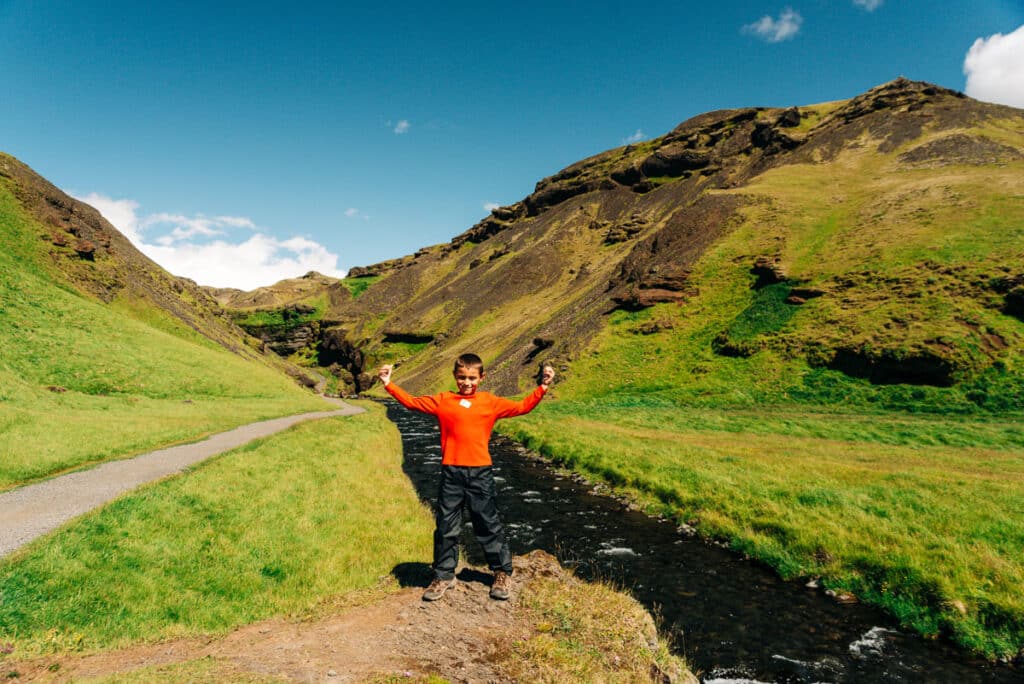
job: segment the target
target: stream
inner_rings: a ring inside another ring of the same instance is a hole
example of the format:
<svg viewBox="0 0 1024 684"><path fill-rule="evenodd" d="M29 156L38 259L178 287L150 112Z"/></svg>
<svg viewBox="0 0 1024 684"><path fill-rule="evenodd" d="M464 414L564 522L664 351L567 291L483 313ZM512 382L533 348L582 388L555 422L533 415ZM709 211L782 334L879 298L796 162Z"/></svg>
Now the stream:
<svg viewBox="0 0 1024 684"><path fill-rule="evenodd" d="M958 684L977 682L1024 682L1024 671L970 659L950 644L927 640L900 630L893 620L874 608L858 604L840 605L817 590L779 579L773 571L724 549L680 533L673 524L650 517L613 498L595 493L593 486L562 474L512 440L496 435L490 445L498 488L498 504L513 554L522 554L534 549L547 550L584 579L602 578L626 589L659 619L677 651L705 683L928 682ZM423 500L434 502L441 457L436 419L388 402L388 415L403 435L403 468ZM486 565L467 522L463 527L463 549L468 563Z"/></svg>

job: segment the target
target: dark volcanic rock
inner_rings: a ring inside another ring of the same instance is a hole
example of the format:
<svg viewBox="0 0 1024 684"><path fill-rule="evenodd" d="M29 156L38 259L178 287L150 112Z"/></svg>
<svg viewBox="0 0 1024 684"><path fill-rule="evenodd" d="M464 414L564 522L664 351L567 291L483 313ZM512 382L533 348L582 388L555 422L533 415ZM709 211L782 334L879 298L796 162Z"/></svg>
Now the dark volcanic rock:
<svg viewBox="0 0 1024 684"><path fill-rule="evenodd" d="M435 335L431 333L423 333L403 331L385 331L383 334L383 342L388 343L417 344L429 343L435 339Z"/></svg>
<svg viewBox="0 0 1024 684"><path fill-rule="evenodd" d="M507 222L515 220L525 215L525 208L521 202L511 205L494 208L491 213L498 220Z"/></svg>
<svg viewBox="0 0 1024 684"><path fill-rule="evenodd" d="M537 184L536 191L524 200L528 216L535 216L541 213L544 209L561 203L566 200L591 191L597 188L587 183L570 181L566 182L547 179Z"/></svg>
<svg viewBox="0 0 1024 684"><path fill-rule="evenodd" d="M1018 287L1006 293L1005 298L1005 304L1002 311L1008 315L1013 316L1024 322L1024 287Z"/></svg>
<svg viewBox="0 0 1024 684"><path fill-rule="evenodd" d="M347 338L347 331L337 328L332 328L322 332L318 350L318 358L321 366L331 366L336 365L353 377L353 386L350 390L357 393L369 388L374 380L364 372L365 362L365 357L360 345L355 344ZM343 373L339 374L339 378L344 377Z"/></svg>
<svg viewBox="0 0 1024 684"><path fill-rule="evenodd" d="M508 228L510 224L492 217L489 217L480 222L469 230L452 240L453 246L458 246L465 242L468 242L476 244L484 241Z"/></svg>
<svg viewBox="0 0 1024 684"><path fill-rule="evenodd" d="M347 278L353 278L382 276L406 267L415 262L415 258L410 255L402 258L389 260L362 267L358 266L352 267L347 271Z"/></svg>
<svg viewBox="0 0 1024 684"><path fill-rule="evenodd" d="M758 289L770 285L786 281L787 277L777 257L773 257L761 256L756 259L754 264L750 270L750 272L758 277L754 287Z"/></svg>
<svg viewBox="0 0 1024 684"><path fill-rule="evenodd" d="M828 367L854 377L865 378L875 384L911 384L941 386L950 386L954 384L955 364L932 349L920 348L908 351L891 349L869 350L858 348L838 349Z"/></svg>
<svg viewBox="0 0 1024 684"><path fill-rule="evenodd" d="M800 145L800 141L793 139L774 126L765 122L759 122L755 124L754 130L751 135L751 141L754 147L761 148L768 154L775 154L785 151L794 149Z"/></svg>
<svg viewBox="0 0 1024 684"><path fill-rule="evenodd" d="M305 323L268 326L242 326L249 334L261 340L266 346L282 357L286 357L304 348L314 346L319 339L320 325L317 320Z"/></svg>
<svg viewBox="0 0 1024 684"><path fill-rule="evenodd" d="M643 174L638 167L630 166L612 171L610 175L611 179L622 185L631 186L639 182L643 179Z"/></svg>
<svg viewBox="0 0 1024 684"><path fill-rule="evenodd" d="M97 247L94 243L87 239L81 239L76 242L74 249L77 254L84 259L91 261L94 260Z"/></svg>
<svg viewBox="0 0 1024 684"><path fill-rule="evenodd" d="M779 117L777 121L777 126L788 127L795 127L799 125L801 121L801 115L799 109L796 107L791 107L783 112Z"/></svg>
<svg viewBox="0 0 1024 684"><path fill-rule="evenodd" d="M642 232L647 222L641 219L633 218L621 224L612 226L608 230L604 238L604 243L609 245L627 241Z"/></svg>
<svg viewBox="0 0 1024 684"><path fill-rule="evenodd" d="M898 156L901 162L915 165L942 166L954 164L983 165L1011 162L1024 158L1020 151L981 136L971 136L958 133L937 139L916 147Z"/></svg>
<svg viewBox="0 0 1024 684"><path fill-rule="evenodd" d="M806 300L819 297L825 295L825 291L820 289L808 287L793 287L790 291L790 295Z"/></svg>
<svg viewBox="0 0 1024 684"><path fill-rule="evenodd" d="M680 176L687 172L696 170L706 167L710 162L709 157L705 154L687 148L681 145L671 145L660 149L645 160L642 164L641 169L644 175L651 177L668 176L673 177Z"/></svg>
<svg viewBox="0 0 1024 684"><path fill-rule="evenodd" d="M347 272L347 277L352 278L370 277L380 275L383 270L379 264L362 267L358 266L350 267Z"/></svg>
<svg viewBox="0 0 1024 684"><path fill-rule="evenodd" d="M617 295L612 298L617 308L633 311L645 309L660 303L681 302L687 299L687 293L673 290L654 288L636 288L621 295Z"/></svg>

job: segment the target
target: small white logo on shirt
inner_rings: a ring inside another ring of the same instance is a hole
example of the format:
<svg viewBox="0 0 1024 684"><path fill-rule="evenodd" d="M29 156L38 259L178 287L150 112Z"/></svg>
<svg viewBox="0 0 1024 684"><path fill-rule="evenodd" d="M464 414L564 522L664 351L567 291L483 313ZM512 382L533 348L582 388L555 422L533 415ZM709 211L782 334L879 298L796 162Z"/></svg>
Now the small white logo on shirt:
<svg viewBox="0 0 1024 684"><path fill-rule="evenodd" d="M459 405L463 407L469 409L472 405L472 403L466 399L462 399L461 401L460 399Z"/></svg>

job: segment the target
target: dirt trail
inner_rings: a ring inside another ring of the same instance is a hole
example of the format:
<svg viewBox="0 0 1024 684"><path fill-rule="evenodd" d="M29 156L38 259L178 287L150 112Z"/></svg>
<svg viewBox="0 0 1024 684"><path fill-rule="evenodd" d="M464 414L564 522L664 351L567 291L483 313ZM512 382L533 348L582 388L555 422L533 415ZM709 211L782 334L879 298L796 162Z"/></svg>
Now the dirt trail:
<svg viewBox="0 0 1024 684"><path fill-rule="evenodd" d="M295 682L357 682L379 673L401 676L437 674L453 682L501 682L510 680L499 671L494 654L515 635L529 634L533 627L518 608L522 587L536 576L565 576L556 559L540 550L515 559L516 586L509 601L494 601L488 597L491 575L466 566L458 573L459 583L439 601L428 603L420 598L429 575L424 565L403 582L411 585L377 602L314 621L300 622L274 619L246 626L222 637L184 639L83 656L53 656L22 662L6 662L3 670L18 672L17 681L65 682L78 681L207 658L216 663L216 677L229 681L250 676L278 677Z"/></svg>
<svg viewBox="0 0 1024 684"><path fill-rule="evenodd" d="M177 473L196 463L259 438L265 437L304 421L337 416L360 414L364 409L346 404L339 400L328 400L342 407L337 410L301 414L253 423L211 436L203 441L166 448L123 460L106 462L94 468L74 472L0 494L0 557L5 556L36 538L140 485Z"/></svg>

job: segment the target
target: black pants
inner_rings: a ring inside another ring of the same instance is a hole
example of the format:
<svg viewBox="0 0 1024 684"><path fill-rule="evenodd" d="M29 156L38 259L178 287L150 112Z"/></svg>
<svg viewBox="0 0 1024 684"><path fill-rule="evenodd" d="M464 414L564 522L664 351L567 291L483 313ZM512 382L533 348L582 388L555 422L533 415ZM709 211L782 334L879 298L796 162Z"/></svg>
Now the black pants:
<svg viewBox="0 0 1024 684"><path fill-rule="evenodd" d="M487 563L492 571L502 570L512 574L512 558L496 508L496 489L492 467L442 466L436 510L436 527L434 535L434 557L433 570L437 578L447 580L453 578L458 559L458 548L463 506L468 506L474 533L484 552Z"/></svg>

